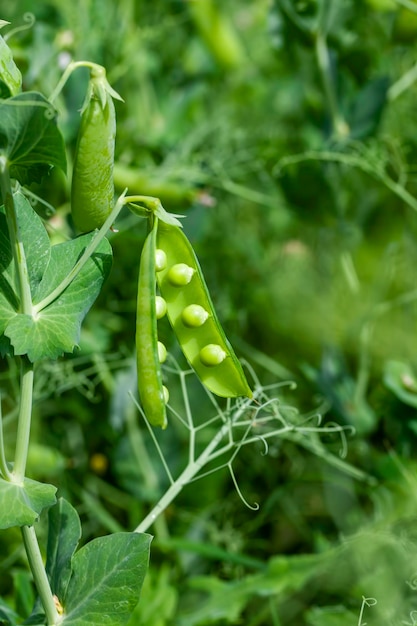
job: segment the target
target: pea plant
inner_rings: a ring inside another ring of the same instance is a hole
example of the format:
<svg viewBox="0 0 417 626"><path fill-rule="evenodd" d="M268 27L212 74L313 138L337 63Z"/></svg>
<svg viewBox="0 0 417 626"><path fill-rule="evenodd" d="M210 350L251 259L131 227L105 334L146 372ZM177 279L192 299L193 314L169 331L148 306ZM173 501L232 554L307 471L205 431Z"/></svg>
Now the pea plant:
<svg viewBox="0 0 417 626"><path fill-rule="evenodd" d="M50 97L34 91L22 92L22 79L5 39L0 36L0 271L0 348L2 359L18 364L20 371L19 406L13 459L8 457L0 418L0 529L19 528L38 596L30 616L21 616L4 601L0 601L0 621L5 624L126 625L137 604L148 564L151 540L148 530L186 484L222 467L227 467L242 499L232 464L243 445L260 442L267 452L270 437L282 437L296 442L358 477L362 474L327 452L320 439L320 415L313 414L300 419L295 410L281 405L259 382L249 368L251 385L225 334L216 315L198 260L177 216L166 212L157 197L129 196L127 190L114 202L113 171L116 128L114 98L122 98L109 86L104 68L89 62L71 62ZM57 487L28 478L26 472L32 415L34 380L37 364L73 352L79 342L81 323L99 294L112 265L112 250L106 235L124 206L149 225L140 260L137 299L136 347L139 401L133 389L130 400L142 415L159 450L170 483L166 493L135 529L94 539L80 548L81 520L72 505L63 498L56 499ZM67 171L65 142L57 124L55 102L69 76L80 67L89 68L90 78L83 106L72 172L71 197L72 218L77 236L52 246L45 224L30 204L28 186L48 175L52 167ZM168 428L168 412L189 431L189 459L180 475L174 478L162 454L153 427ZM195 374L205 387L214 408L214 417L202 424L195 420L187 399L187 379ZM191 369L182 371L158 339L158 320L166 315ZM184 416L170 406L168 389L163 383L169 374L176 376L184 397ZM42 513L48 516L47 546L40 548L36 524ZM198 436L206 427L216 428L210 440L197 445ZM339 426L329 425L323 431L344 434ZM221 405L214 396L226 399Z"/></svg>

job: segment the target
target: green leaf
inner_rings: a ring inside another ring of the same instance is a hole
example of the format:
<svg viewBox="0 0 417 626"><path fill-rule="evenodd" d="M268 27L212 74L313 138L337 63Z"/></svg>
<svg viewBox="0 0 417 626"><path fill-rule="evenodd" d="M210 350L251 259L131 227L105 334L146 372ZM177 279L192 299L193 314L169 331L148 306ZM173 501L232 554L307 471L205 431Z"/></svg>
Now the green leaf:
<svg viewBox="0 0 417 626"><path fill-rule="evenodd" d="M105 238L72 283L52 304L47 307L36 317L19 313L19 301L16 292L14 270L12 255L4 209L0 206L0 348L3 354L7 353L10 341L16 355L27 354L32 361L44 358L56 358L64 352L72 352L79 339L81 322L99 294L102 285L110 270L112 251L108 242ZM45 297L66 278L93 237L94 233L51 247L44 225L25 197L21 192L17 192L14 197L20 235L24 246L33 303L39 302Z"/></svg>
<svg viewBox="0 0 417 626"><path fill-rule="evenodd" d="M385 365L383 379L385 386L392 391L401 401L410 406L417 408L417 378L412 368L406 363L395 361L388 361Z"/></svg>
<svg viewBox="0 0 417 626"><path fill-rule="evenodd" d="M78 514L71 504L61 497L56 504L48 511L48 535L46 569L51 586L52 592L59 598L64 598L71 575L71 561L81 537L81 526Z"/></svg>
<svg viewBox="0 0 417 626"><path fill-rule="evenodd" d="M17 613L10 607L8 605L1 597L0 599L0 625L13 626L17 624L19 617Z"/></svg>
<svg viewBox="0 0 417 626"><path fill-rule="evenodd" d="M0 102L0 153L7 157L10 167L10 175L18 180L23 184L40 181L53 165L66 172L66 159L64 141L62 136L56 125L56 111L46 98L38 92L26 92Z"/></svg>
<svg viewBox="0 0 417 626"><path fill-rule="evenodd" d="M202 576L193 578L191 584L194 589L198 589L207 593L208 597L200 601L199 608L178 621L180 626L196 626L202 624L217 623L220 618L227 623L234 624L238 622L245 607L254 596L267 596L286 594L300 590L312 577L321 575L326 566L327 555L316 555L299 555L288 557L283 556L273 557L269 562L266 571L255 575L250 575L238 581L229 582L216 579L211 576Z"/></svg>
<svg viewBox="0 0 417 626"><path fill-rule="evenodd" d="M21 616L29 616L35 601L35 597L32 576L30 571L15 568L12 572L13 583L15 603L16 609Z"/></svg>
<svg viewBox="0 0 417 626"><path fill-rule="evenodd" d="M81 323L100 291L103 283L111 268L111 248L109 242L104 239L73 281L57 299L44 309L35 317L23 314L16 314L7 325L5 334L10 340L16 355L27 354L32 362L45 358L57 358L65 352L72 352L79 341ZM72 269L94 235L93 232L83 236L52 247L48 265L38 289L36 301L39 302L56 288Z"/></svg>
<svg viewBox="0 0 417 626"><path fill-rule="evenodd" d="M150 569L146 575L141 594L141 600L136 607L128 623L128 626L136 626L139 624L157 626L166 626L174 621L177 611L179 595L180 591L172 580L172 568L169 562Z"/></svg>
<svg viewBox="0 0 417 626"><path fill-rule="evenodd" d="M363 139L374 134L378 127L385 107L387 104L387 93L390 83L387 76L382 76L367 83L364 88L359 91L349 113L345 118L350 128L350 134L353 139Z"/></svg>
<svg viewBox="0 0 417 626"><path fill-rule="evenodd" d="M32 615L23 622L23 626L47 626L45 623L45 614L43 613L37 613Z"/></svg>
<svg viewBox="0 0 417 626"><path fill-rule="evenodd" d="M0 478L0 529L4 529L16 526L32 525L39 516L42 510L54 504L56 488L52 485L40 483L30 479L25 478L22 485L6 481Z"/></svg>
<svg viewBox="0 0 417 626"><path fill-rule="evenodd" d="M66 615L62 623L66 626L121 626L126 624L137 603L148 565L151 536L147 534L129 533L114 533L116 534L95 539L88 543L75 554L72 563L73 571L63 603Z"/></svg>
<svg viewBox="0 0 417 626"><path fill-rule="evenodd" d="M359 614L360 607L358 605L358 611L355 613L340 605L341 606L318 607L314 607L307 611L305 617L307 621L306 624L309 626L350 626L357 623Z"/></svg>
<svg viewBox="0 0 417 626"><path fill-rule="evenodd" d="M32 298L35 302L40 283L47 268L50 260L51 250L50 241L42 220L38 216L27 199L21 192L17 192L14 196L18 225L25 252Z"/></svg>
<svg viewBox="0 0 417 626"><path fill-rule="evenodd" d="M3 334L8 322L15 314L19 305L19 301L15 290L13 268L11 264L12 256L12 252L8 235L8 229L3 207L0 207L0 336Z"/></svg>

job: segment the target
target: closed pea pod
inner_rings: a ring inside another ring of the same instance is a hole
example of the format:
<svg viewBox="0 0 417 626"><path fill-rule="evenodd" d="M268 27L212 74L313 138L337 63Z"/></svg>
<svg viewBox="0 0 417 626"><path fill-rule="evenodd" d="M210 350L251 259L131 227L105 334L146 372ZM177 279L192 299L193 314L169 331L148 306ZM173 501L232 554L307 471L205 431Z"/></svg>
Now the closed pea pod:
<svg viewBox="0 0 417 626"><path fill-rule="evenodd" d="M185 356L203 383L210 391L222 397L253 396L240 364L217 318L198 260L190 243L181 228L160 222L156 238L157 248L165 254L166 266L156 274L161 294L166 303L168 317Z"/></svg>
<svg viewBox="0 0 417 626"><path fill-rule="evenodd" d="M0 36L0 81L5 84L10 93L11 96L15 96L21 91L22 79L21 73L15 64L13 59L12 52L2 36ZM0 19L0 28L5 24ZM5 97L2 93L1 97ZM0 92L2 91L0 85Z"/></svg>
<svg viewBox="0 0 417 626"><path fill-rule="evenodd" d="M116 127L115 107L113 101L113 97L120 97L110 86L105 77L105 70L100 66L94 66L91 75L88 94L83 108L80 127L78 135L73 168L71 198L71 212L76 229L81 232L87 232L101 227L113 208L114 194L113 174Z"/></svg>
<svg viewBox="0 0 417 626"><path fill-rule="evenodd" d="M138 378L138 390L143 409L148 420L152 425L166 428L167 422L165 405L168 394L167 389L163 387L160 360L163 350L158 349L156 303L156 272L155 261L156 235L159 221L155 218L153 228L146 238L141 255L138 285L136 327L136 347Z"/></svg>

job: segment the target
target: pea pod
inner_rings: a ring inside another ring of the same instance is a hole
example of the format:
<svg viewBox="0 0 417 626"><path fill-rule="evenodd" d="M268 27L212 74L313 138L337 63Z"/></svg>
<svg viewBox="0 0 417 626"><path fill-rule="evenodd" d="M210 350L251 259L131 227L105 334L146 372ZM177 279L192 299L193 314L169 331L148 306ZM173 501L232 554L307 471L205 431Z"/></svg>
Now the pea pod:
<svg viewBox="0 0 417 626"><path fill-rule="evenodd" d="M114 198L113 170L116 127L115 109L112 97L118 97L106 80L104 68L97 66L92 72L89 87L89 92L82 112L81 123L77 141L73 171L71 195L71 212L76 229L81 232L87 232L101 227L112 210Z"/></svg>
<svg viewBox="0 0 417 626"><path fill-rule="evenodd" d="M15 96L21 91L22 79L21 73L14 62L11 50L1 35L0 38L0 82L5 84L11 96ZM0 21L0 28L8 22ZM0 84L0 93L2 90ZM1 97L5 97L3 93Z"/></svg>
<svg viewBox="0 0 417 626"><path fill-rule="evenodd" d="M223 397L252 396L252 393L240 364L217 318L198 260L190 243L181 229L160 221L156 237L156 247L165 254L166 262L164 268L157 272L157 279L161 294L166 303L168 317L185 356L205 386L216 395ZM158 251L158 257L162 256Z"/></svg>
<svg viewBox="0 0 417 626"><path fill-rule="evenodd" d="M165 401L167 390L163 388L160 360L161 346L158 351L156 303L156 271L155 262L156 236L159 220L155 218L154 224L144 243L140 263L137 300L136 335L136 346L139 396L146 416L152 425L166 428L167 424Z"/></svg>

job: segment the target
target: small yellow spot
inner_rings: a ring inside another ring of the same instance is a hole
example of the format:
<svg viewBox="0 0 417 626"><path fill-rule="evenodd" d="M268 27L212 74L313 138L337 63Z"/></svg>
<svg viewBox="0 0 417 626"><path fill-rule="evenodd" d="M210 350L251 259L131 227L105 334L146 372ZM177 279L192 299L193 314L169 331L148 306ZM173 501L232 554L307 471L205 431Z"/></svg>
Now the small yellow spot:
<svg viewBox="0 0 417 626"><path fill-rule="evenodd" d="M55 595L53 595L53 599L54 601L55 607L59 615L61 615L64 613L64 609L57 596Z"/></svg>
<svg viewBox="0 0 417 626"><path fill-rule="evenodd" d="M99 475L103 475L107 471L108 465L108 459L104 454L100 453L94 453L90 459L90 466L93 471Z"/></svg>

